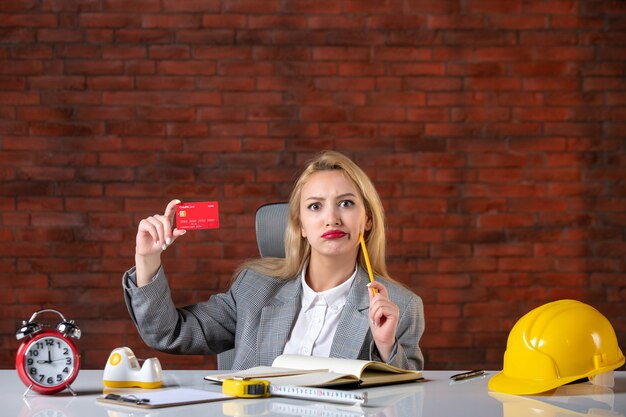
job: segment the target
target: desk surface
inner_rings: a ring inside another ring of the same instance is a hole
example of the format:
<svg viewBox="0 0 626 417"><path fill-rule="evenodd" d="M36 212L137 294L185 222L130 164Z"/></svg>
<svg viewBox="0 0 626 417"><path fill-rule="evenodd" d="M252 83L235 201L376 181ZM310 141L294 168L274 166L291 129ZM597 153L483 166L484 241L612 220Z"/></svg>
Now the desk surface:
<svg viewBox="0 0 626 417"><path fill-rule="evenodd" d="M359 390L368 392L370 406L351 406L275 397L263 399L242 399L150 410L104 405L96 402L95 398L102 395L102 370L82 370L72 386L79 396L73 397L67 390L54 396L42 396L34 393L22 398L25 388L14 370L0 370L0 415L22 417L148 417L281 416L304 416L339 417L375 416L396 417L419 416L500 416L509 417L538 415L545 416L626 416L626 372L616 372L615 388L609 389L585 383L562 387L545 395L521 397L490 392L487 387L487 381L496 372L489 372L485 376L451 384L449 377L454 371L424 371L425 381L385 387L378 387ZM220 387L204 381L207 371L165 371L164 382L167 387L182 386L195 387L218 392Z"/></svg>

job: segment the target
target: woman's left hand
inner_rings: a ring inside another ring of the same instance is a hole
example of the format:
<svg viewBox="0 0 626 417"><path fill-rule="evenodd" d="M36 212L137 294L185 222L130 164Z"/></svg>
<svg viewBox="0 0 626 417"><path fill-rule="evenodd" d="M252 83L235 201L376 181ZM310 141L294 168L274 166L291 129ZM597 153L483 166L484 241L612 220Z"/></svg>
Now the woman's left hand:
<svg viewBox="0 0 626 417"><path fill-rule="evenodd" d="M370 321L370 327L372 334L382 360L388 361L396 341L396 331L400 315L400 311L397 305L390 300L385 286L381 282L373 281L369 286L370 305L368 314ZM377 289L377 294L374 296L372 289Z"/></svg>

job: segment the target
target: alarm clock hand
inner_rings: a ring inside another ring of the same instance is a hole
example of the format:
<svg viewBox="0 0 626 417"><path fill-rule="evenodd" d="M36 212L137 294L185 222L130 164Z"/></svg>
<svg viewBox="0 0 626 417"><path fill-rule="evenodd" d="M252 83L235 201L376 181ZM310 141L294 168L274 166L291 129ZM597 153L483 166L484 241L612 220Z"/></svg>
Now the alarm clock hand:
<svg viewBox="0 0 626 417"><path fill-rule="evenodd" d="M37 360L36 362L40 364L49 363L47 364L52 363L51 357L51 353L52 352L48 351L48 360Z"/></svg>

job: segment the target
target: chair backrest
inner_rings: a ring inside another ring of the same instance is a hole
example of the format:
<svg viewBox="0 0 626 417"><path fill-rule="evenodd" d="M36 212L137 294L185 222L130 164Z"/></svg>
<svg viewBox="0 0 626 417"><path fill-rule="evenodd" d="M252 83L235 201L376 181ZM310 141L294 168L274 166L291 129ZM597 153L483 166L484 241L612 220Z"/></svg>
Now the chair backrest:
<svg viewBox="0 0 626 417"><path fill-rule="evenodd" d="M262 206L257 209L255 222L256 238L259 251L261 257L274 257L285 258L284 235L288 220L288 203L270 203Z"/></svg>
<svg viewBox="0 0 626 417"><path fill-rule="evenodd" d="M270 203L259 207L256 212L255 222L256 238L259 251L261 257L276 257L285 258L284 239L284 235L288 219L288 203ZM217 366L219 370L231 370L234 359L234 350L230 349L217 355Z"/></svg>

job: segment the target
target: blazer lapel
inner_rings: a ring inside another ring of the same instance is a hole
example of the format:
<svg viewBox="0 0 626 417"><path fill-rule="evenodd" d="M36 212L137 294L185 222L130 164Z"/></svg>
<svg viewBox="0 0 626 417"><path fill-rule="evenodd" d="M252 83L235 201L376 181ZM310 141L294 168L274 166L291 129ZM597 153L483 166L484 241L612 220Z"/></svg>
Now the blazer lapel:
<svg viewBox="0 0 626 417"><path fill-rule="evenodd" d="M290 332L301 306L301 282L299 277L285 284L268 305L262 308L260 320L260 327L258 335L258 364L269 366L277 356L282 354Z"/></svg>
<svg viewBox="0 0 626 417"><path fill-rule="evenodd" d="M369 321L368 317L369 303L369 297L366 285L369 281L368 275L359 266L355 279L344 306L333 341L330 354L331 357L354 359L358 358L363 346L366 336L369 332Z"/></svg>

